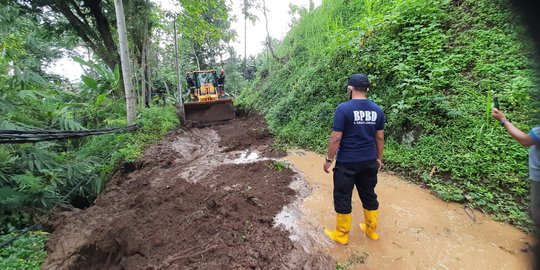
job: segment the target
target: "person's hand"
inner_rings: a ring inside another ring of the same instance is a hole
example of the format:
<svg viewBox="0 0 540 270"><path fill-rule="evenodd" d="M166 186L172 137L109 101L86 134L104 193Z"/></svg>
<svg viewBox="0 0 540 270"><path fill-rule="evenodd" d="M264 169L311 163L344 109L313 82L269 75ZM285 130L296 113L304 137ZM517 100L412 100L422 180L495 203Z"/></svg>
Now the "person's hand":
<svg viewBox="0 0 540 270"><path fill-rule="evenodd" d="M378 166L378 170L381 170L383 166L383 164L382 159L377 159Z"/></svg>
<svg viewBox="0 0 540 270"><path fill-rule="evenodd" d="M492 113L492 117L498 121L500 121L506 118L505 114L496 108L493 108Z"/></svg>
<svg viewBox="0 0 540 270"><path fill-rule="evenodd" d="M326 173L330 173L330 167L332 164L333 163L329 161L325 161L324 166L323 164L323 169Z"/></svg>

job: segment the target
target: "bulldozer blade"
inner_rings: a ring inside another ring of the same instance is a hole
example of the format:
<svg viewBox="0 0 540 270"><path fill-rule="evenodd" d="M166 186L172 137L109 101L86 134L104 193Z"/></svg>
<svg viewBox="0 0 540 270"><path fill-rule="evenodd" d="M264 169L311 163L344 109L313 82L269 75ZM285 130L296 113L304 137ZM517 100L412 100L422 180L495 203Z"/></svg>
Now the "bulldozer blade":
<svg viewBox="0 0 540 270"><path fill-rule="evenodd" d="M210 101L202 102L192 102L184 103L185 116L187 125L191 125L208 124L220 122L230 120L235 117L235 112L233 103L232 99L221 99L219 100Z"/></svg>

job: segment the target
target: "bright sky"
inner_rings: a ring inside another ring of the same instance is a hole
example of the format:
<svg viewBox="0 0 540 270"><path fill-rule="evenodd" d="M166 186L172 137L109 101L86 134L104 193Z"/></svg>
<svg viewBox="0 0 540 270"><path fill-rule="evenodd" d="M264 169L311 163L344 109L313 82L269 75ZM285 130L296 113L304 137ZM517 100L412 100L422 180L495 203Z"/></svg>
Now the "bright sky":
<svg viewBox="0 0 540 270"><path fill-rule="evenodd" d="M270 35L274 38L282 39L289 30L289 25L293 17L289 13L289 5L293 3L299 6L309 7L309 0L266 0L266 6L269 12L267 12L268 18ZM247 34L247 55L254 55L260 52L264 49L263 44L266 38L266 32L264 15L260 10L254 12L259 19L255 25L248 21ZM236 30L238 36L237 39L233 44L238 54L244 55L244 20L241 11L241 3L244 0L227 0L227 4L233 7L233 14L236 15L237 21L232 24L232 28ZM177 0L154 0L152 1L160 5L165 9L175 11L180 10ZM319 6L322 0L314 0L315 7Z"/></svg>
<svg viewBox="0 0 540 270"><path fill-rule="evenodd" d="M293 3L299 6L309 7L309 0L266 0L266 6L269 11L267 12L268 18L270 35L274 38L282 39L289 30L292 17L289 13L289 5ZM266 32L264 14L260 11L254 11L258 19L254 25L248 20L247 35L247 55L255 55L264 49L263 43L266 38ZM47 71L66 77L72 81L79 81L83 71L79 64L75 63L70 57L65 57L51 64ZM232 42L235 49L239 55L244 55L244 21L241 12L241 2L244 0L227 0L227 4L233 7L233 14L236 15L237 21L232 23L232 28L236 30L238 36L236 42ZM179 12L180 8L177 0L151 0L159 5L164 9ZM319 6L322 0L313 0L315 7Z"/></svg>
<svg viewBox="0 0 540 270"><path fill-rule="evenodd" d="M309 7L309 0L267 0L266 2L268 20L268 24L270 35L274 38L282 39L290 29L289 25L293 17L289 13L289 4L293 3L300 6ZM256 11L255 13L259 19L254 25L248 21L247 38L247 55L254 55L260 52L264 49L263 42L265 41L266 37L265 19L262 11ZM243 17L241 14L240 0L233 0L233 12L237 17L237 21L231 26L238 32L238 39L234 46L238 54L244 55L244 22ZM315 7L319 6L322 0L314 0Z"/></svg>

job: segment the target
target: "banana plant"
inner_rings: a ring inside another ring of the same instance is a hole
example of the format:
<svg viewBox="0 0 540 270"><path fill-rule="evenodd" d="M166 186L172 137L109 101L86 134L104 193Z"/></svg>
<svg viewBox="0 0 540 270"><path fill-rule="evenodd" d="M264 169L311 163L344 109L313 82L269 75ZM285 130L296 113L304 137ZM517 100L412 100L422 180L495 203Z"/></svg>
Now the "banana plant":
<svg viewBox="0 0 540 270"><path fill-rule="evenodd" d="M108 95L121 96L120 81L120 74L118 65L112 70L106 65L101 63L95 62L91 60L85 60L79 57L74 57L73 60L81 65L85 70L85 74L81 76L83 87L86 91L90 91L92 93L100 95L104 93Z"/></svg>

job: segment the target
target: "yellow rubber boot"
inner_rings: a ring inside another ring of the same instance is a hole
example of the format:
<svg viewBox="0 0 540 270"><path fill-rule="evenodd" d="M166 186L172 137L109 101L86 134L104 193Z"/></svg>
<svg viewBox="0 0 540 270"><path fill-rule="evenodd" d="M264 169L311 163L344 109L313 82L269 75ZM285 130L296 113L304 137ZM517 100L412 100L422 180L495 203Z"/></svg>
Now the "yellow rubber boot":
<svg viewBox="0 0 540 270"><path fill-rule="evenodd" d="M378 240L379 238L378 234L375 232L377 228L378 210L368 210L364 209L365 223L360 223L360 227L363 232L370 238L374 240Z"/></svg>
<svg viewBox="0 0 540 270"><path fill-rule="evenodd" d="M341 244L346 245L348 244L348 234L350 230L352 219L352 214L343 214L337 213L336 218L336 230L332 231L328 230L325 227L324 232L328 237L337 242Z"/></svg>

